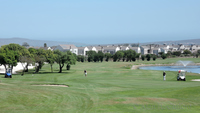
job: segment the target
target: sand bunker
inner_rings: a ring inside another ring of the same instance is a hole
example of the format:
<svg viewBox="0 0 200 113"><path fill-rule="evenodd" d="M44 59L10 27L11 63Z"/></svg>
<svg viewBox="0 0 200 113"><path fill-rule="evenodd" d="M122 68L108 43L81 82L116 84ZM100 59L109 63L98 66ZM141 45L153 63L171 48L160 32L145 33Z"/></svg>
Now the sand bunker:
<svg viewBox="0 0 200 113"><path fill-rule="evenodd" d="M49 84L45 84L43 85L31 85L34 86L51 86L64 87L69 87L66 85L57 85Z"/></svg>
<svg viewBox="0 0 200 113"><path fill-rule="evenodd" d="M192 79L194 80L190 80L193 81L200 81L200 79Z"/></svg>

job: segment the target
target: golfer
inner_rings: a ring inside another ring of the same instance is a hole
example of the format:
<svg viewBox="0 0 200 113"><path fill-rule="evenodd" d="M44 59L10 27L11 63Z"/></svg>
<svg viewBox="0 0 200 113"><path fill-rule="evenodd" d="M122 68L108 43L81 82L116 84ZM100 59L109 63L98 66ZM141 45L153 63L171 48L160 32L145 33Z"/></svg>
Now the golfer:
<svg viewBox="0 0 200 113"><path fill-rule="evenodd" d="M84 70L85 78L87 76L87 72L88 71Z"/></svg>
<svg viewBox="0 0 200 113"><path fill-rule="evenodd" d="M163 76L164 82L166 79L166 74L164 70L163 72Z"/></svg>

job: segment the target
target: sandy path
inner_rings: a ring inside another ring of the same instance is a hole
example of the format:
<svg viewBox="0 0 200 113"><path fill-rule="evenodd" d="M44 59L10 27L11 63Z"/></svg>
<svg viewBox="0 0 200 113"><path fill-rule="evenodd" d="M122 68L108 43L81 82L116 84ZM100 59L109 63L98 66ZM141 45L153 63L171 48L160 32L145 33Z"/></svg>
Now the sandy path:
<svg viewBox="0 0 200 113"><path fill-rule="evenodd" d="M140 67L145 66L172 66L176 64L173 63L171 64L143 64L137 65L133 65L131 69L134 69L132 70L137 69Z"/></svg>
<svg viewBox="0 0 200 113"><path fill-rule="evenodd" d="M200 79L192 79L194 80L190 80L193 81L200 81Z"/></svg>
<svg viewBox="0 0 200 113"><path fill-rule="evenodd" d="M51 86L64 87L69 87L66 85L53 85L49 84L45 84L43 85L31 85L34 86Z"/></svg>

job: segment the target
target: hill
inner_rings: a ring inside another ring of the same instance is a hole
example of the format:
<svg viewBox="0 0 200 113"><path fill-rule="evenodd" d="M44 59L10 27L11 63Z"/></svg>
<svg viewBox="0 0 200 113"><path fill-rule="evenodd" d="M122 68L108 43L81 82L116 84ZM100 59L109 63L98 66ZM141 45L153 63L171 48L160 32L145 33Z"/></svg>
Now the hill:
<svg viewBox="0 0 200 113"><path fill-rule="evenodd" d="M62 42L56 41L40 40L34 40L23 38L0 38L0 46L5 45L12 43L15 43L21 45L25 42L27 42L30 46L37 47L42 47L46 42L47 46L56 46L60 44L73 44L77 46L77 47L84 46L88 46L88 44L75 43L74 41L74 43L70 42ZM153 44L161 44L159 45L166 44L170 44L168 45L176 44L174 45L180 44L189 45L193 44L200 45L200 39L192 39L188 40L184 40L170 41L166 41L154 42L140 43L140 45ZM128 43L131 44L133 43ZM113 43L112 45L114 45Z"/></svg>
<svg viewBox="0 0 200 113"><path fill-rule="evenodd" d="M48 46L56 46L60 44L73 44L77 46L84 46L85 44L76 43L66 42L49 41L45 40L34 40L23 38L0 38L0 46L5 45L12 43L15 43L21 45L25 42L27 42L30 46L37 47L43 47L45 42L47 45Z"/></svg>

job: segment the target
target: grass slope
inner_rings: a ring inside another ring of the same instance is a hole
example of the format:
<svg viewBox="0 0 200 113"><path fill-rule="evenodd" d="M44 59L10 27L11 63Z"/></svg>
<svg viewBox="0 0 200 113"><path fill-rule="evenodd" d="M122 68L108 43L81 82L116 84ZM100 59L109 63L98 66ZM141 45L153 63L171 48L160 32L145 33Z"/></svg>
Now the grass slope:
<svg viewBox="0 0 200 113"><path fill-rule="evenodd" d="M176 81L176 76L177 72L167 72L167 81L163 81L162 75L162 71L133 70L129 69L131 65L159 63L162 64L173 63L179 60L175 58L171 59L153 61L149 62L145 61L133 62L114 62L92 63L78 63L72 66L70 71L63 70L63 73L58 73L58 65L54 65L54 73L50 73L50 65L44 65L44 66L39 74L32 74L33 71L30 70L30 73L20 76L20 74L14 75L12 79L4 78L4 75L0 75L0 113L18 113L27 112L48 113L52 112L57 113L90 113L100 112L111 113L130 113L128 112L153 113L160 112L164 113L179 112L186 113L190 112L194 113L198 113L200 109L200 82L192 82L191 79L200 79L200 74L187 73L187 81ZM35 84L60 84L69 85L69 87L41 86L32 86ZM200 59L187 59L180 59L182 60L191 60L197 63L200 62ZM84 78L84 70L87 69L88 76Z"/></svg>

